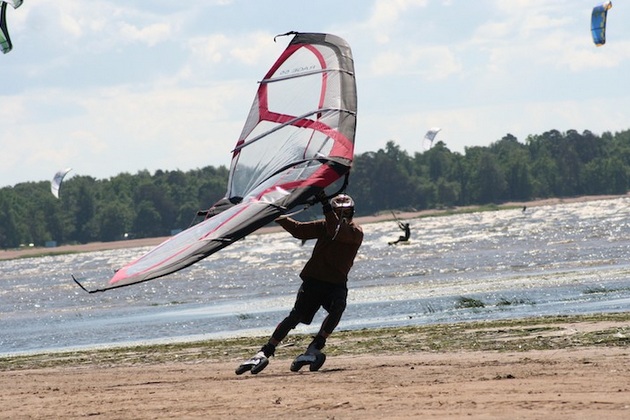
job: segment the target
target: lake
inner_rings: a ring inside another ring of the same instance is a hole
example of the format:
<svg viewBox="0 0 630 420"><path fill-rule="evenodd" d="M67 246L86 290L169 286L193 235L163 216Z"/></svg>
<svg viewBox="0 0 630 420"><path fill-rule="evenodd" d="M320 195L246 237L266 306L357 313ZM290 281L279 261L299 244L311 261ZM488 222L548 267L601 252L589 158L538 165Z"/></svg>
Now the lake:
<svg viewBox="0 0 630 420"><path fill-rule="evenodd" d="M625 198L504 210L411 219L411 239L409 244L388 246L401 232L394 221L364 224L365 239L349 278L349 304L338 329L348 329L542 316L627 311L630 307L630 264L630 198ZM198 340L224 337L268 335L291 308L300 282L298 275L312 249L312 240L303 245L284 232L259 235L253 234L188 269L160 279L103 293L87 294L72 282L71 273L77 275L91 288L103 286L115 270L150 249L137 248L0 261L0 356L135 344ZM295 332L314 333L325 315L321 310L311 326L299 325Z"/></svg>

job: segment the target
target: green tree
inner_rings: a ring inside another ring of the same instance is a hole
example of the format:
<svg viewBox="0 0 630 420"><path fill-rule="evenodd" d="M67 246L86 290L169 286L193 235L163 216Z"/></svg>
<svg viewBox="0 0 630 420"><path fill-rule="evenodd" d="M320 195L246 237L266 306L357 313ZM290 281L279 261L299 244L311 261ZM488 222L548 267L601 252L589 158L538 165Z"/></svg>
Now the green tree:
<svg viewBox="0 0 630 420"><path fill-rule="evenodd" d="M18 220L17 208L14 204L16 196L10 188L3 188L0 197L0 246L5 249L10 248L15 248L21 244L25 235L23 229Z"/></svg>
<svg viewBox="0 0 630 420"><path fill-rule="evenodd" d="M477 152L473 161L472 170L470 174L471 180L471 185L475 202L480 203L495 203L501 201L506 187L505 177L496 157L487 150L483 149Z"/></svg>
<svg viewBox="0 0 630 420"><path fill-rule="evenodd" d="M133 230L134 236L139 238L152 237L157 237L167 235L171 233L162 227L162 218L159 212L158 212L151 201L142 201L137 206L137 210L136 217L133 223Z"/></svg>
<svg viewBox="0 0 630 420"><path fill-rule="evenodd" d="M530 155L526 145L519 143L515 136L508 134L499 141L490 145L489 151L495 154L505 176L506 183L506 194L505 198L509 200L527 200L531 198L532 190L532 182L530 172Z"/></svg>
<svg viewBox="0 0 630 420"><path fill-rule="evenodd" d="M101 241L112 241L124 239L131 230L133 226L134 215L132 209L127 205L122 202L115 201L105 204L99 211L99 229L101 237Z"/></svg>

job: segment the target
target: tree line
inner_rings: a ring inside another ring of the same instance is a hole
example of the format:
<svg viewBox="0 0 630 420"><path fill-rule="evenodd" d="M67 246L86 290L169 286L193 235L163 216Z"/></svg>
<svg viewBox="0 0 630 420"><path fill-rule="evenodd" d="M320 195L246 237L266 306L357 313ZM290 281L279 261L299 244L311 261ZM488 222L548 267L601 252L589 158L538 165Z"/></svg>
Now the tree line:
<svg viewBox="0 0 630 420"><path fill-rule="evenodd" d="M625 194L630 188L630 130L613 134L607 132L598 137L588 130L581 133L574 130L563 132L552 130L539 135L528 136L523 143L510 134L487 146L466 147L464 154L450 151L444 142L438 142L428 150L410 155L391 140L380 150L355 155L347 191L355 199L357 216L368 215L392 209L415 210L585 195ZM168 235L191 224L198 210L207 208L225 195L228 173L227 167L208 167L187 171L141 171L136 174L123 173L105 180L99 180L89 176L74 176L63 182L60 200L51 195L49 181L23 183L0 189L0 248L14 248L26 243L41 246L52 243L65 244L162 236Z"/></svg>

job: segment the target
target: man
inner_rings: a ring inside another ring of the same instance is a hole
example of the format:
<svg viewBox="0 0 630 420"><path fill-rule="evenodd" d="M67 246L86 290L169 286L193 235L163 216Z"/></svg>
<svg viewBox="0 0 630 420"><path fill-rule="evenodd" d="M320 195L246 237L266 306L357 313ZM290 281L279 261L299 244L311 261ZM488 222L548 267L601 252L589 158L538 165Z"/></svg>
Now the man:
<svg viewBox="0 0 630 420"><path fill-rule="evenodd" d="M402 230L404 231L404 235L399 237L396 241L388 242L389 245L393 245L398 243L399 242L406 242L409 240L410 236L410 227L409 223L405 222L406 223L398 222L398 227Z"/></svg>
<svg viewBox="0 0 630 420"><path fill-rule="evenodd" d="M353 221L354 203L350 196L344 194L336 195L329 203L322 191L317 197L322 202L325 220L309 222L299 222L288 217L280 217L275 221L297 239L316 239L312 254L300 274L302 280L293 309L286 318L279 323L268 341L255 356L241 364L235 371L239 375L248 371L256 375L268 365L270 357L274 355L276 347L299 322L309 325L321 306L328 312L319 331L304 353L298 356L291 365L290 370L296 372L306 365L313 371L318 371L325 361L326 357L321 351L325 344L326 340L338 324L346 307L348 275L363 239L363 232L361 227Z"/></svg>

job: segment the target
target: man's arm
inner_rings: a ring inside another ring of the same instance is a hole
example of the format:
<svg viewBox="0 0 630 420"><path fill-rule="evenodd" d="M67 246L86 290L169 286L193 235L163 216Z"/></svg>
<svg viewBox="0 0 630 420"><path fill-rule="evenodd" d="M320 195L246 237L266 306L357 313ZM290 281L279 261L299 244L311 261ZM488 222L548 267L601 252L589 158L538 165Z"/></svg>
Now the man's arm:
<svg viewBox="0 0 630 420"><path fill-rule="evenodd" d="M319 237L322 226L321 222L300 222L285 216L281 216L274 221L278 224L294 237L298 239L315 239Z"/></svg>

